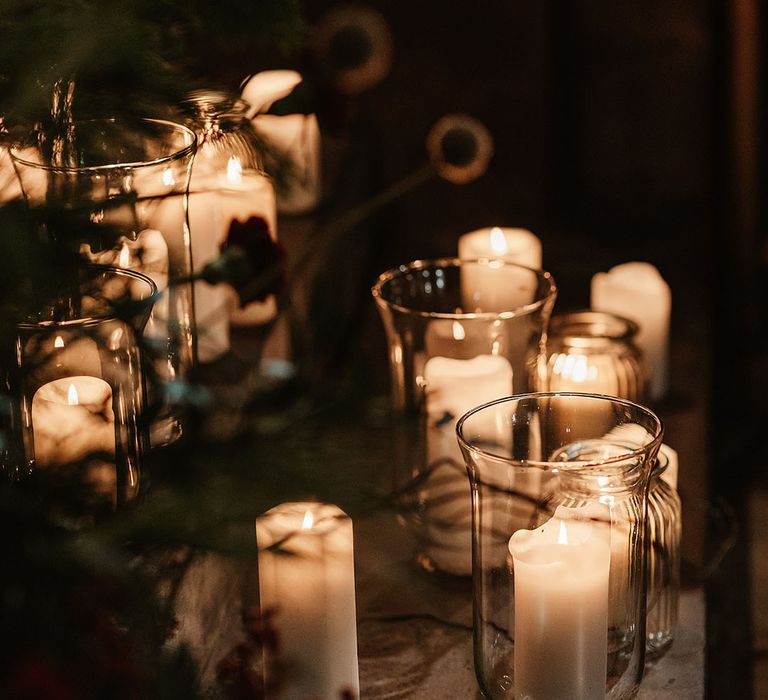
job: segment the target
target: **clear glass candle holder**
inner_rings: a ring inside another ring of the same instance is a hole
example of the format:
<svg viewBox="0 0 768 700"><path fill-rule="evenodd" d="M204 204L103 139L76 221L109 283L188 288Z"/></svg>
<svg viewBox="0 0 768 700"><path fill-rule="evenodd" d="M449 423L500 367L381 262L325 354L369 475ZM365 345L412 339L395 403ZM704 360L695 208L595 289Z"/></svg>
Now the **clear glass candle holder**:
<svg viewBox="0 0 768 700"><path fill-rule="evenodd" d="M11 148L11 156L27 203L32 207L46 206L49 213L42 232L53 242L82 254L88 262L131 270L148 276L163 294L154 307L145 332L155 351L154 372L161 383L183 378L193 363L195 348L192 284L178 282L192 275L190 239L187 221L187 195L196 142L194 133L182 125L155 119L131 120L103 119L76 121L48 131L35 131ZM167 405L153 425L152 438L154 446L173 442L182 432L181 418ZM156 387L155 402L161 402L162 387ZM178 281L169 287L169 278Z"/></svg>
<svg viewBox="0 0 768 700"><path fill-rule="evenodd" d="M17 481L35 480L49 493L62 493L65 501L102 510L121 506L137 498L141 484L141 460L149 438L143 413L146 401L143 362L137 336L146 328L157 287L149 278L133 271L91 265L82 270L78 295L66 295L17 327L13 361L2 369L11 400L6 426L5 472Z"/></svg>
<svg viewBox="0 0 768 700"><path fill-rule="evenodd" d="M476 675L486 698L630 698L637 692L643 671L645 644L646 587L645 568L647 492L651 471L662 437L662 424L652 412L639 405L611 397L572 393L540 393L509 397L472 410L458 421L457 432L471 481L473 524L474 651ZM623 440L620 427L630 425L637 429L633 441Z"/></svg>
<svg viewBox="0 0 768 700"><path fill-rule="evenodd" d="M556 295L556 286L550 274L500 260L468 261L446 259L431 261L418 261L382 274L372 290L387 333L393 403L398 418L395 443L397 454L393 485L395 499L403 519L418 542L418 560L426 569L467 576L471 575L471 510L469 484L455 436L456 419L472 408L501 397L530 390L529 377L543 357L542 340Z"/></svg>
<svg viewBox="0 0 768 700"><path fill-rule="evenodd" d="M644 385L639 351L634 342L638 329L638 325L629 320L609 313L585 310L552 315L547 336L547 361L543 368L543 373L537 378L536 387L538 391L569 391L593 393L614 396L635 401L642 400Z"/></svg>
<svg viewBox="0 0 768 700"><path fill-rule="evenodd" d="M647 651L650 659L656 659L665 653L672 643L678 614L681 558L682 510L679 494L663 477L669 465L669 459L662 449L659 453L651 478L648 500L648 521L649 543L648 578Z"/></svg>
<svg viewBox="0 0 768 700"><path fill-rule="evenodd" d="M247 104L226 92L202 90L193 92L187 100L186 107L190 115L190 125L198 135L198 148L191 176L189 198L189 217L194 267L197 271L219 256L222 243L226 240L232 221L237 220L244 223L253 217L261 220L265 230L273 239L277 238L276 196L272 181L263 168L263 141L254 128L246 113ZM242 307L233 289L227 285L211 285L201 281L195 284L195 306L198 342L198 358L203 363L212 362L229 352L233 346L242 359L258 360L266 329L272 325L278 315L277 300L273 295Z"/></svg>

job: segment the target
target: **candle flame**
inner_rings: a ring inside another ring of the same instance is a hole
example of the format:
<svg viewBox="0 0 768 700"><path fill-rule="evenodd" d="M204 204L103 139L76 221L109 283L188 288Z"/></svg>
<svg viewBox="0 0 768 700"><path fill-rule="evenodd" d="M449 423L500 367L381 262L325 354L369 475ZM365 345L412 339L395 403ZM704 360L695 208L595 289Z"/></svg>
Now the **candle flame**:
<svg viewBox="0 0 768 700"><path fill-rule="evenodd" d="M490 232L490 244L493 252L500 255L508 252L508 247L506 239L502 230L498 227L493 227Z"/></svg>
<svg viewBox="0 0 768 700"><path fill-rule="evenodd" d="M459 321L454 321L452 325L452 331L454 339L458 341L465 339L466 335L465 331L462 325Z"/></svg>
<svg viewBox="0 0 768 700"><path fill-rule="evenodd" d="M162 181L164 185L170 187L176 184L176 182L172 171L170 168L166 168L162 174Z"/></svg>
<svg viewBox="0 0 768 700"><path fill-rule="evenodd" d="M598 376L598 367L590 364L589 359L586 355L578 354L560 354L557 358L553 367L553 373L561 375L564 378L570 379L577 383L582 382L595 380Z"/></svg>
<svg viewBox="0 0 768 700"><path fill-rule="evenodd" d="M557 543L561 545L568 545L568 540L567 529L564 521L561 521L560 524L558 539Z"/></svg>
<svg viewBox="0 0 768 700"><path fill-rule="evenodd" d="M302 529L308 529L312 528L314 521L313 515L311 511L306 511L303 521L302 525Z"/></svg>
<svg viewBox="0 0 768 700"><path fill-rule="evenodd" d="M78 395L74 384L70 384L69 386L67 399L68 405L78 405L79 403Z"/></svg>
<svg viewBox="0 0 768 700"><path fill-rule="evenodd" d="M231 156L228 161L227 166L227 171L226 176L229 181L233 183L239 183L242 179L242 166L238 156Z"/></svg>
<svg viewBox="0 0 768 700"><path fill-rule="evenodd" d="M64 341L62 337L57 335L54 341L54 348L63 348L64 346Z"/></svg>
<svg viewBox="0 0 768 700"><path fill-rule="evenodd" d="M126 268L129 266L130 258L130 251L126 243L123 244L121 251L119 255L118 266L122 268Z"/></svg>

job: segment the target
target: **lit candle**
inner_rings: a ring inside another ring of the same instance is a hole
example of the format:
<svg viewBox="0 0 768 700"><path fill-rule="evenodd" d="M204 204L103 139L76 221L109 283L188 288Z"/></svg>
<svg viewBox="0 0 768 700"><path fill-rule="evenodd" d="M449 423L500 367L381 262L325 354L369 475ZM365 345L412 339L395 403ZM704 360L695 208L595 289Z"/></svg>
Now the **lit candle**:
<svg viewBox="0 0 768 700"><path fill-rule="evenodd" d="M36 464L42 467L57 466L79 462L94 453L115 454L115 420L112 405L112 392L110 386L101 379L88 376L77 376L54 380L40 387L33 398L32 411Z"/></svg>
<svg viewBox="0 0 768 700"><path fill-rule="evenodd" d="M427 460L431 471L421 494L428 505L427 527L432 531L424 551L433 564L444 571L458 575L471 574L471 497L468 479L455 433L457 420L465 413L475 407L510 394L513 386L513 373L511 365L505 357L485 354L468 359L457 359L438 356L430 358L425 364L423 380L426 394L427 430ZM462 343L466 340L461 322L455 320L453 331L458 354ZM490 425L490 436L496 437L496 430Z"/></svg>
<svg viewBox="0 0 768 700"><path fill-rule="evenodd" d="M611 312L634 321L640 326L636 341L643 355L643 362L650 382L649 397L653 400L662 398L667 391L669 322L671 306L671 295L670 288L653 265L642 262L630 262L615 267L606 273L598 273L593 276L591 286L591 305L594 310Z"/></svg>
<svg viewBox="0 0 768 700"><path fill-rule="evenodd" d="M270 181L263 173L243 169L236 155L228 159L225 173L216 172L211 158L206 159L204 150L195 163L191 180L188 210L193 262L197 271L219 256L221 245L226 238L232 221L236 219L244 222L254 215L267 221L271 235L276 238L276 215L274 190ZM198 328L198 356L201 362L213 361L230 348L230 323L241 325L260 325L271 321L278 312L273 296L262 302L254 302L241 309L238 304L233 290L223 285L211 285L198 281L195 285L195 311Z"/></svg>
<svg viewBox="0 0 768 700"><path fill-rule="evenodd" d="M600 354L590 355L575 352L559 353L548 361L552 365L549 378L548 391L569 391L600 394L614 396L618 394L619 388L618 377L612 363L612 358Z"/></svg>
<svg viewBox="0 0 768 700"><path fill-rule="evenodd" d="M486 258L495 259L501 259L536 269L542 269L542 249L540 240L530 230L519 228L509 228L493 227L479 229L463 235L459 238L458 249L459 258L464 260Z"/></svg>
<svg viewBox="0 0 768 700"><path fill-rule="evenodd" d="M550 520L535 530L519 530L512 535L509 544L514 570L515 697L554 700L569 700L573 698L602 700L605 696L607 670L608 591L611 550L608 525L586 508L567 508L559 506Z"/></svg>
<svg viewBox="0 0 768 700"><path fill-rule="evenodd" d="M262 71L252 77L244 87L242 97L251 107L249 113L257 130L266 138L269 144L290 167L290 180L286 192L281 194L277 202L279 211L288 214L301 214L316 208L320 199L320 132L316 116L299 114L275 115L265 114L275 101L287 96L303 79L298 72L287 70Z"/></svg>
<svg viewBox="0 0 768 700"><path fill-rule="evenodd" d="M169 260L168 247L164 237L160 231L155 229L143 229L133 241L123 236L119 238L114 248L107 250L93 253L89 244L81 244L80 252L90 262L103 265L109 265L142 273L151 279L156 284L158 292L164 292L168 286L168 274ZM154 304L145 331L147 337L166 338L168 333L168 315L169 304L167 294L162 294Z"/></svg>
<svg viewBox="0 0 768 700"><path fill-rule="evenodd" d="M359 696L352 520L336 506L314 503L285 503L272 509L256 520L256 535L259 552L260 603L263 610L275 609L274 621L282 661L290 665L280 689L280 698L295 700L311 697L338 698L347 690L353 698ZM265 673L269 675L269 664L265 663Z"/></svg>

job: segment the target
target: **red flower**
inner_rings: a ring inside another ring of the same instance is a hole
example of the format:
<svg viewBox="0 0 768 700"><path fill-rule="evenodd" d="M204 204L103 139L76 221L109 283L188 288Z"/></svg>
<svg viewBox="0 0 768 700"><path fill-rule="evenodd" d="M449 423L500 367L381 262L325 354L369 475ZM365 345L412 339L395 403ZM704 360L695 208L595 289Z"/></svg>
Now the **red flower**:
<svg viewBox="0 0 768 700"><path fill-rule="evenodd" d="M254 216L243 222L235 219L231 223L227 237L221 246L221 256L204 267L201 278L212 284L223 282L231 285L236 290L243 306L254 301L264 301L268 296L279 293L283 289L285 274L285 251L282 245L271 237L268 224L263 218Z"/></svg>

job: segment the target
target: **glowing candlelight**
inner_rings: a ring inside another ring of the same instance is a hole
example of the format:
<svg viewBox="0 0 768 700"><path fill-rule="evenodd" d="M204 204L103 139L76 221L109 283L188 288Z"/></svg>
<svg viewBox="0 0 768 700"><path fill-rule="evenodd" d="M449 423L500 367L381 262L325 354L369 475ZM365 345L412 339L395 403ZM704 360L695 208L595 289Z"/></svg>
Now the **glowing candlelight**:
<svg viewBox="0 0 768 700"><path fill-rule="evenodd" d="M514 575L515 698L578 698L596 700L604 698L607 673L608 598L611 551L609 518L606 512L597 517L587 508L567 508L560 505L551 519L535 530L519 530L510 537L509 549L513 559Z"/></svg>
<svg viewBox="0 0 768 700"><path fill-rule="evenodd" d="M359 697L353 554L352 520L336 506L323 504L285 503L270 510L256 520L256 535L259 552L259 577L261 609L275 611L274 622L280 644L281 656L292 668L281 688L281 698L339 698L345 690L352 697Z"/></svg>

